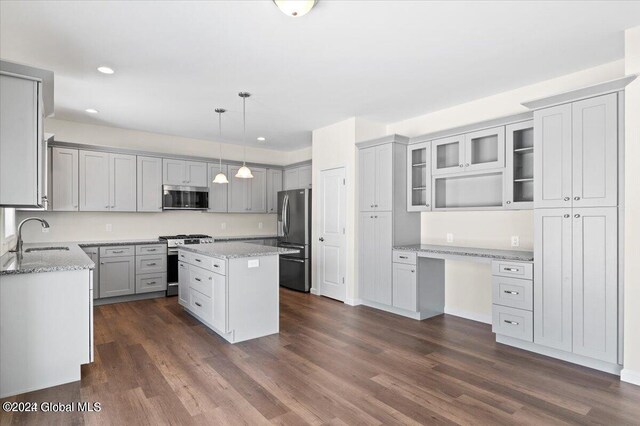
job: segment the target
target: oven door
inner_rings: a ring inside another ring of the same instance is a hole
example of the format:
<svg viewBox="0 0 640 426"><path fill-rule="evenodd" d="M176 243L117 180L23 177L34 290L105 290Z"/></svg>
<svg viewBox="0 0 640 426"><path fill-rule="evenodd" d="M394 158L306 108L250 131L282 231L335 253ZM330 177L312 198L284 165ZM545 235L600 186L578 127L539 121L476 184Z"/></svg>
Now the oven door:
<svg viewBox="0 0 640 426"><path fill-rule="evenodd" d="M204 210L208 209L208 200L209 192L207 187L193 187L181 186L163 185L163 210L175 210L179 209L184 210Z"/></svg>
<svg viewBox="0 0 640 426"><path fill-rule="evenodd" d="M174 296L178 295L178 249L168 249L167 254L167 292L166 296Z"/></svg>

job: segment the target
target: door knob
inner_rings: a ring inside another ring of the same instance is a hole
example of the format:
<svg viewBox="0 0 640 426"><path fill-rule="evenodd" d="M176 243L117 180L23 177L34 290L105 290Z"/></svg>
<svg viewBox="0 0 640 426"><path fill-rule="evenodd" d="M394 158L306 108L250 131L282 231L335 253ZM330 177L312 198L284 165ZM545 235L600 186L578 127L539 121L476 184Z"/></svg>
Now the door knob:
<svg viewBox="0 0 640 426"><path fill-rule="evenodd" d="M324 242L324 238L322 236L321 238L320 236L319 241Z"/></svg>

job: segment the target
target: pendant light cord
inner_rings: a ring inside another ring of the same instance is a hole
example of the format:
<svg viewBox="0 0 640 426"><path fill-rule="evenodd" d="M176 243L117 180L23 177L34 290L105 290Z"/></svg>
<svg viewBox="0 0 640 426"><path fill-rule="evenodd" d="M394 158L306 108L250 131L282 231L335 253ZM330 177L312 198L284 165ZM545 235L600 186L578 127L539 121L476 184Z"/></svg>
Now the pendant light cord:
<svg viewBox="0 0 640 426"><path fill-rule="evenodd" d="M243 166L247 165L246 164L246 97L243 97L243 144L244 148L243 161Z"/></svg>
<svg viewBox="0 0 640 426"><path fill-rule="evenodd" d="M222 140L221 122L221 118L222 112L218 112L219 118L219 171L222 172L221 162L222 150L222 145L221 138Z"/></svg>

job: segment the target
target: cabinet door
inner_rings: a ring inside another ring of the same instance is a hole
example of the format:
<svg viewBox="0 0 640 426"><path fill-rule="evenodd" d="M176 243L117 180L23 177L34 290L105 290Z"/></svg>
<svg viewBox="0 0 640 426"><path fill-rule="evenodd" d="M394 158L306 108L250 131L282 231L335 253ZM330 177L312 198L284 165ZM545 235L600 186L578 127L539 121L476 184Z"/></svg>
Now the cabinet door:
<svg viewBox="0 0 640 426"><path fill-rule="evenodd" d="M184 185L187 183L186 162L182 160L170 159L163 159L163 184L168 185Z"/></svg>
<svg viewBox="0 0 640 426"><path fill-rule="evenodd" d="M492 169L504 167L505 141L505 130L503 126L492 128L469 133L465 135L465 171L475 171Z"/></svg>
<svg viewBox="0 0 640 426"><path fill-rule="evenodd" d="M393 263L393 306L402 309L417 312L417 305L416 266L407 264Z"/></svg>
<svg viewBox="0 0 640 426"><path fill-rule="evenodd" d="M572 114L570 103L540 110L534 112L534 208L559 207L571 207L571 200L572 188L571 184L572 174L571 119Z"/></svg>
<svg viewBox="0 0 640 426"><path fill-rule="evenodd" d="M99 273L100 269L99 258L99 251L97 247L87 247L82 249L90 258L94 262L95 266L93 273L93 299L97 299L100 297L99 286Z"/></svg>
<svg viewBox="0 0 640 426"><path fill-rule="evenodd" d="M54 147L52 150L52 173L51 171L52 209L55 211L78 211L79 159L79 150Z"/></svg>
<svg viewBox="0 0 640 426"><path fill-rule="evenodd" d="M373 213L370 212L366 213L360 213L359 220L359 289L361 298L372 301L376 301L375 268L376 261L375 256L375 221Z"/></svg>
<svg viewBox="0 0 640 426"><path fill-rule="evenodd" d="M391 211L393 202L393 144L384 144L376 147L375 176L375 196L374 209L377 211Z"/></svg>
<svg viewBox="0 0 640 426"><path fill-rule="evenodd" d="M208 177L209 197L209 211L214 212L227 212L228 192L229 184L224 184L212 183L216 175L221 172L225 174L230 181L230 178L228 172L228 167L225 163L221 165L213 163L208 164L209 173Z"/></svg>
<svg viewBox="0 0 640 426"><path fill-rule="evenodd" d="M255 213L265 213L267 210L267 204L266 169L262 168L251 168L254 177L248 181L249 199L248 211Z"/></svg>
<svg viewBox="0 0 640 426"><path fill-rule="evenodd" d="M612 363L617 363L618 337L618 304L617 211L616 206L606 208L573 208L573 352L582 355Z"/></svg>
<svg viewBox="0 0 640 426"><path fill-rule="evenodd" d="M229 173L228 178L229 182L228 186L228 212L240 212L244 213L248 211L248 199L247 195L248 179L243 179L235 177L241 166L228 166Z"/></svg>
<svg viewBox="0 0 640 426"><path fill-rule="evenodd" d="M188 306L189 302L189 286L190 278L188 265L185 263L180 261L178 264L178 297L179 303L183 306Z"/></svg>
<svg viewBox="0 0 640 426"><path fill-rule="evenodd" d="M109 153L80 150L79 155L79 211L109 211L110 205L109 170Z"/></svg>
<svg viewBox="0 0 640 426"><path fill-rule="evenodd" d="M534 162L533 139L533 120L528 120L523 122L505 126L505 131L506 135L505 180L505 207L508 209L529 209L533 208L533 166Z"/></svg>
<svg viewBox="0 0 640 426"><path fill-rule="evenodd" d="M534 215L534 343L570 352L572 348L572 224L571 209L535 209Z"/></svg>
<svg viewBox="0 0 640 426"><path fill-rule="evenodd" d="M162 159L155 157L149 157L137 156L137 211L146 212L155 212L162 211Z"/></svg>
<svg viewBox="0 0 640 426"><path fill-rule="evenodd" d="M465 146L465 135L459 135L431 141L432 151L432 174L437 175L458 172L462 172L464 167L465 154L464 150Z"/></svg>
<svg viewBox="0 0 640 426"><path fill-rule="evenodd" d="M42 120L39 115L39 83L33 80L7 75L0 75L0 205L9 206L37 206L41 202L38 198L39 172L38 161L40 138L40 128Z"/></svg>
<svg viewBox="0 0 640 426"><path fill-rule="evenodd" d="M360 149L359 152L359 207L360 211L371 211L375 210L376 182L376 147L369 147L371 148Z"/></svg>
<svg viewBox="0 0 640 426"><path fill-rule="evenodd" d="M277 213L277 195L279 191L282 191L283 183L283 174L281 170L268 169L267 174L267 213Z"/></svg>
<svg viewBox="0 0 640 426"><path fill-rule="evenodd" d="M205 187L208 186L207 181L207 163L199 162L185 161L186 173L186 180L188 185L191 186Z"/></svg>
<svg viewBox="0 0 640 426"><path fill-rule="evenodd" d="M302 166L298 168L298 183L300 188L312 188L312 168L311 164L306 166Z"/></svg>
<svg viewBox="0 0 640 426"><path fill-rule="evenodd" d="M407 151L407 211L417 212L422 211L431 211L431 147L429 142L410 145Z"/></svg>
<svg viewBox="0 0 640 426"><path fill-rule="evenodd" d="M100 297L102 298L126 295L135 294L135 264L133 255L128 257L123 257L103 258L100 263Z"/></svg>
<svg viewBox="0 0 640 426"><path fill-rule="evenodd" d="M136 167L137 161L135 155L114 154L110 154L110 211L136 211L136 188L137 184Z"/></svg>
<svg viewBox="0 0 640 426"><path fill-rule="evenodd" d="M392 236L392 212L377 212L374 214L375 228L374 236L375 242L375 263L376 297L375 301L388 305L392 305L392 247L393 243Z"/></svg>
<svg viewBox="0 0 640 426"><path fill-rule="evenodd" d="M588 99L572 103L573 131L573 192L573 207L617 206L618 178L618 130L617 93Z"/></svg>
<svg viewBox="0 0 640 426"><path fill-rule="evenodd" d="M284 190L296 189L300 188L299 183L299 168L289 169L284 171Z"/></svg>
<svg viewBox="0 0 640 426"><path fill-rule="evenodd" d="M227 332L227 305L226 276L214 273L212 274L213 282L213 287L212 302L213 312L212 325L219 330L223 332Z"/></svg>

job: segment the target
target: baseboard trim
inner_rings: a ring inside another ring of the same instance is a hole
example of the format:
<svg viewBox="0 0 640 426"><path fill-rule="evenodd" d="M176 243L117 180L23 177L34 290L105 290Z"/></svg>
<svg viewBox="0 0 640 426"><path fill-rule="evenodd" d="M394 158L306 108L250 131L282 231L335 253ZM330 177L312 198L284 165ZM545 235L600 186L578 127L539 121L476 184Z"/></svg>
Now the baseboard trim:
<svg viewBox="0 0 640 426"><path fill-rule="evenodd" d="M376 302L361 299L359 304L366 306L409 318L417 320L422 320L436 316L442 314L442 312L434 312L430 311L416 312L398 308Z"/></svg>
<svg viewBox="0 0 640 426"><path fill-rule="evenodd" d="M625 368L621 371L620 376L621 381L635 385L640 386L640 372L633 371Z"/></svg>
<svg viewBox="0 0 640 426"><path fill-rule="evenodd" d="M313 287L310 289L310 293L316 295L320 295L319 290Z"/></svg>
<svg viewBox="0 0 640 426"><path fill-rule="evenodd" d="M459 317L470 320L484 323L488 324L492 324L492 316L479 313L462 310L455 308L450 307L445 305L444 310L445 314Z"/></svg>
<svg viewBox="0 0 640 426"><path fill-rule="evenodd" d="M345 298L344 303L351 306L357 306L361 304L363 304L362 303L361 299L353 298Z"/></svg>
<svg viewBox="0 0 640 426"><path fill-rule="evenodd" d="M117 303L136 301L156 298L173 297L178 297L176 296L166 296L166 291L160 291L158 292L153 292L137 294L121 296L110 297L106 298L94 299L94 306L98 306Z"/></svg>

